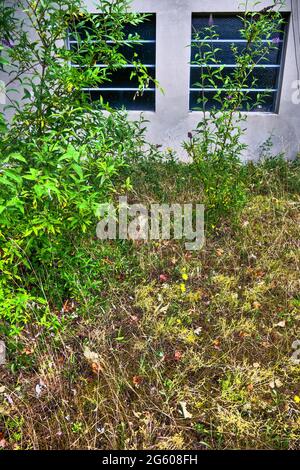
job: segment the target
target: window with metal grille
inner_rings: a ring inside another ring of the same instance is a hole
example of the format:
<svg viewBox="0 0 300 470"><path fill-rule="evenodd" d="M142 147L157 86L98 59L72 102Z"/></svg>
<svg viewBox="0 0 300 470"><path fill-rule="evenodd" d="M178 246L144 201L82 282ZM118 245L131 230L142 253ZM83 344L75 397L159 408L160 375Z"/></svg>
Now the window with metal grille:
<svg viewBox="0 0 300 470"><path fill-rule="evenodd" d="M240 31L243 27L243 20L236 14L214 14L212 18L211 14L192 14L192 38L190 84L190 110L198 110L204 105L199 105L204 96L206 102L205 107L208 111L213 107L220 108L220 102L214 98L219 91L222 98L222 80L215 79L215 87L209 81L199 84L201 74L208 72L206 67L223 67L222 76L233 73L236 65L232 48L233 44L242 53L248 43L242 36ZM266 46L270 45L269 51L263 61L255 67L252 76L255 80L254 86L251 78L248 87L242 90L248 95L249 110L245 101L242 111L276 112L278 107L284 58L284 47L286 36L288 17L285 22L280 25L273 38L264 41ZM218 62L217 64L209 63L202 66L197 65L196 57L199 49L205 48L207 42L215 51L215 57ZM218 39L199 39L199 34L205 30L212 23L218 36ZM263 95L263 100L256 106L251 106L251 102L255 103L258 95ZM224 91L224 99L229 92Z"/></svg>
<svg viewBox="0 0 300 470"><path fill-rule="evenodd" d="M83 91L88 94L91 100L99 100L100 97L113 108L119 109L124 107L128 110L145 111L155 111L155 94L156 92L154 83L150 81L150 86L142 91L140 91L137 77L130 77L134 68L133 61L137 59L145 66L150 77L155 79L156 49L156 14L148 14L144 22L137 25L129 25L125 27L125 36L134 35L138 35L140 39L137 41L132 41L126 40L127 44L120 47L120 51L129 63L114 71L109 74L110 80L101 84L100 88L83 88ZM77 39L71 34L69 34L68 43L69 48L77 48ZM106 67L106 64L96 63L94 67Z"/></svg>

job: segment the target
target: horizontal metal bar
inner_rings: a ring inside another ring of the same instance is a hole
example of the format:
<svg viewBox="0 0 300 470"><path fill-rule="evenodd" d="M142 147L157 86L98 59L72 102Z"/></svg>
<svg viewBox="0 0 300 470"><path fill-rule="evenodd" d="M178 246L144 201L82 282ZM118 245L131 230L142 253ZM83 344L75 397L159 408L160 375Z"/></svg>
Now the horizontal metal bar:
<svg viewBox="0 0 300 470"><path fill-rule="evenodd" d="M130 44L137 44L137 45L146 43L152 43L152 44L156 43L156 40L142 40L138 39L134 41L133 40L115 41L109 40L104 42L108 43L106 44L121 43L125 43L125 45L129 43ZM78 41L76 40L72 40L68 39L69 44L78 44ZM97 40L93 40L90 42L94 43L98 42ZM84 39L82 39L82 42L84 42Z"/></svg>
<svg viewBox="0 0 300 470"><path fill-rule="evenodd" d="M190 91L201 92L208 92L225 91L229 92L232 91L236 91L255 92L278 92L278 89L254 89L248 88L238 89L234 89L214 88L190 88Z"/></svg>
<svg viewBox="0 0 300 470"><path fill-rule="evenodd" d="M214 68L222 67L229 68L238 68L238 65L236 64L203 64L199 65L195 64L191 64L191 67L196 68L203 68L201 67ZM257 68L280 68L280 65L276 64L277 65L269 65L271 64L266 65L260 64L258 64L252 67ZM250 67L251 67L251 65L247 66Z"/></svg>
<svg viewBox="0 0 300 470"><path fill-rule="evenodd" d="M129 91L140 91L142 92L155 91L155 88L149 88L142 90L141 90L138 88L82 88L83 91L120 91L124 92Z"/></svg>
<svg viewBox="0 0 300 470"><path fill-rule="evenodd" d="M247 45L248 41L247 40L239 39L220 39L216 38L216 39L209 40L211 39L206 39L200 40L192 39L192 43L246 43ZM263 40L260 42L268 44L273 41L272 40L272 39L268 40ZM278 40L278 43L283 43L283 40Z"/></svg>
<svg viewBox="0 0 300 470"><path fill-rule="evenodd" d="M105 42L108 43L118 43L116 42L124 43L137 44L141 43L142 44L146 43L155 44L156 42L156 40L144 40L139 39L135 40L129 40L119 41L115 41L109 40Z"/></svg>
<svg viewBox="0 0 300 470"><path fill-rule="evenodd" d="M135 68L135 66L130 64L125 64L127 65L121 65L123 66L116 68L118 69L113 70L114 72L120 70L124 68ZM92 68L96 67L101 68L107 68L108 66L109 65L101 64L96 64L90 67ZM156 67L155 64L141 64L144 66L148 68L154 68ZM76 64L71 64L74 68L86 67L88 66L83 66Z"/></svg>

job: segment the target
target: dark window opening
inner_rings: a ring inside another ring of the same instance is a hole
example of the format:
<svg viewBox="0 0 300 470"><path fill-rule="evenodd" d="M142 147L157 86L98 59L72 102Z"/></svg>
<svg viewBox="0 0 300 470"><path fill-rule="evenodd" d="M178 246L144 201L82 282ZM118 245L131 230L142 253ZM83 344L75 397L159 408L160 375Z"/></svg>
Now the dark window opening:
<svg viewBox="0 0 300 470"><path fill-rule="evenodd" d="M128 110L145 111L155 111L155 98L156 92L155 85L151 80L148 88L140 91L137 77L130 77L135 67L132 62L137 59L145 66L150 77L155 80L156 74L156 14L149 14L143 23L136 25L128 25L124 30L126 39L130 35L138 35L140 39L136 42L126 40L129 45L122 45L119 50L124 56L128 63L122 67L109 73L109 80L104 82L97 88L83 88L84 93L86 93L91 100L99 100L100 97L113 108L118 109L124 107ZM77 49L77 40L75 35L70 32L68 39L68 47ZM77 31L84 42L86 31ZM106 66L99 61L94 66L105 68Z"/></svg>
<svg viewBox="0 0 300 470"><path fill-rule="evenodd" d="M203 106L203 97L205 101L205 109L219 108L223 99L228 95L228 90L222 89L223 79L235 73L236 65L232 48L233 44L242 55L247 43L240 31L243 27L243 22L238 14L214 14L212 18L210 14L192 14L192 38L190 84L190 110L200 110ZM242 111L276 112L280 93L281 81L284 59L284 51L288 21L287 15L284 22L279 26L279 30L270 38L263 39L267 50L261 63L256 65L252 75L246 85L242 90L248 98L243 105ZM211 46L215 51L214 58L215 62L209 61L205 66L196 64L196 56L200 49L205 52ZM222 78L216 78L214 85L207 79L202 81L200 76L207 71L207 67L214 68L223 67ZM196 39L197 34L201 33L213 22L218 38L206 39ZM255 107L250 104L255 103L260 96L264 96Z"/></svg>

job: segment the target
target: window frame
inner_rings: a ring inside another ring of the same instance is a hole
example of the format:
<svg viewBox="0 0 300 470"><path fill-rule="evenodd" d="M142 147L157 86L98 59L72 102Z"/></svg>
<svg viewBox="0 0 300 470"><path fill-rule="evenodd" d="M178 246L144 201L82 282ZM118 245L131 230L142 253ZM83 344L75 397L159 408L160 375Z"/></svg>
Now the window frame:
<svg viewBox="0 0 300 470"><path fill-rule="evenodd" d="M154 44L154 63L150 64L146 64L142 63L142 65L154 70L154 78L156 78L157 67L156 63L157 55L157 15L154 11L150 13L141 13L151 16L154 23L155 39L142 39L138 40L138 45L145 44ZM85 87L81 89L84 92L92 92L94 91L99 92L103 91L104 92L134 92L138 93L139 89L138 87L113 87L113 80L111 83L112 87L95 87L93 88ZM144 89L143 93L149 92L153 93L153 106L149 109L128 109L122 102L118 107L113 109L122 109L123 107L129 112L156 112L156 99L157 87L155 85ZM66 46L69 51L71 44L77 44L77 41L70 39L70 31L68 30L66 41L65 40ZM119 70L126 69L134 68L133 64L127 64L122 66ZM104 68L108 65L102 64L95 64L94 67L100 67ZM107 44L113 43L115 42L111 40L106 41ZM72 67L81 67L75 64L71 64ZM133 44L136 42L134 41L126 41ZM110 102L107 100L108 104Z"/></svg>
<svg viewBox="0 0 300 470"><path fill-rule="evenodd" d="M282 45L280 61L278 64L266 64L257 66L256 68L276 68L280 69L276 78L277 82L276 89L269 90L273 93L275 93L273 108L271 111L261 110L256 109L252 111L245 110L241 110L238 112L249 114L265 114L270 115L274 114L278 115L280 108L283 84L283 77L285 69L286 54L287 50L289 33L291 12L281 12L286 22L284 28L283 37L280 41ZM189 80L189 113L202 112L204 111L191 108L191 92L201 91L202 89L192 87L191 80L192 69L198 66L192 63L192 44L196 42L193 38L193 18L197 16L209 16L211 12L191 12L191 57L189 71L190 69ZM241 14L238 12L212 12L213 15L223 18L237 16ZM246 40L221 39L220 42L231 44L242 43ZM210 65L213 67L223 66L233 68L237 66L234 64L220 64L216 65ZM254 89L246 88L245 90L252 92L266 91L269 89ZM208 88L203 90L207 92L223 90L219 88ZM218 42L213 40L209 42ZM209 113L209 109L205 112Z"/></svg>

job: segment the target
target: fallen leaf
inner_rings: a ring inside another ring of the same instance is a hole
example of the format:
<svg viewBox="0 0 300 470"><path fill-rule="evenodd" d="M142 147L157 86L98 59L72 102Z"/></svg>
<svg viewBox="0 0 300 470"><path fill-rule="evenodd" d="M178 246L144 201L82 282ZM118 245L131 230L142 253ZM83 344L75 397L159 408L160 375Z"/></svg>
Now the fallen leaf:
<svg viewBox="0 0 300 470"><path fill-rule="evenodd" d="M32 347L30 348L28 347L23 350L23 354L27 355L28 356L33 354L34 352L34 348Z"/></svg>
<svg viewBox="0 0 300 470"><path fill-rule="evenodd" d="M137 323L139 319L136 315L131 315L130 317L130 321L133 323Z"/></svg>
<svg viewBox="0 0 300 470"><path fill-rule="evenodd" d="M276 379L272 381L269 384L270 388L272 388L273 389L282 387L283 384L282 383L279 379Z"/></svg>
<svg viewBox="0 0 300 470"><path fill-rule="evenodd" d="M180 407L181 407L183 418L187 419L191 419L192 418L192 414L189 412L188 413L187 407L187 403L184 401L180 401L182 402L179 402Z"/></svg>
<svg viewBox="0 0 300 470"><path fill-rule="evenodd" d="M283 384L279 379L275 379L275 384L277 388L281 388L283 385Z"/></svg>
<svg viewBox="0 0 300 470"><path fill-rule="evenodd" d="M284 321L282 321L278 323L273 326L276 327L285 328L286 324L286 322Z"/></svg>
<svg viewBox="0 0 300 470"><path fill-rule="evenodd" d="M134 385L139 385L141 384L143 380L141 376L133 376L132 381Z"/></svg>
<svg viewBox="0 0 300 470"><path fill-rule="evenodd" d="M251 335L245 332L241 331L240 330L239 334L238 334L241 339L246 338L244 337L248 337Z"/></svg>
<svg viewBox="0 0 300 470"><path fill-rule="evenodd" d="M213 345L215 349L219 350L221 349L220 347L221 343L220 339L217 339L213 341Z"/></svg>
<svg viewBox="0 0 300 470"><path fill-rule="evenodd" d="M4 438L0 440L0 448L4 448L7 447L8 444L6 440Z"/></svg>
<svg viewBox="0 0 300 470"><path fill-rule="evenodd" d="M39 398L43 390L43 388L47 388L46 387L45 383L41 380L40 381L36 386L35 389L37 399L38 398Z"/></svg>
<svg viewBox="0 0 300 470"><path fill-rule="evenodd" d="M174 354L174 357L175 361L180 361L182 357L182 353L180 351L176 350Z"/></svg>
<svg viewBox="0 0 300 470"><path fill-rule="evenodd" d="M73 313L76 309L76 307L74 301L68 299L64 302L63 307L61 311L62 314L67 313Z"/></svg>
<svg viewBox="0 0 300 470"><path fill-rule="evenodd" d="M94 361L91 365L91 366L93 373L97 374L102 371L102 369L99 363L95 362Z"/></svg>
<svg viewBox="0 0 300 470"><path fill-rule="evenodd" d="M10 405L13 405L14 404L13 400L10 395L9 395L5 393L4 395L7 401Z"/></svg>
<svg viewBox="0 0 300 470"><path fill-rule="evenodd" d="M255 271L255 273L254 273L257 278L261 278L265 276L265 272L261 270L257 270L259 271Z"/></svg>
<svg viewBox="0 0 300 470"><path fill-rule="evenodd" d="M292 344L292 349L294 349L294 350L298 348L299 346L300 348L300 340L295 340Z"/></svg>
<svg viewBox="0 0 300 470"><path fill-rule="evenodd" d="M84 351L84 356L88 361L94 363L92 362L97 362L99 359L99 354L92 351L88 348L86 347Z"/></svg>
<svg viewBox="0 0 300 470"><path fill-rule="evenodd" d="M65 360L64 356L59 356L57 359L57 363L61 365L64 364Z"/></svg>
<svg viewBox="0 0 300 470"><path fill-rule="evenodd" d="M202 327L199 327L194 330L195 335L199 336L202 331Z"/></svg>
<svg viewBox="0 0 300 470"><path fill-rule="evenodd" d="M42 392L42 386L41 388L40 384L37 384L35 388L36 396L38 398L39 398Z"/></svg>

